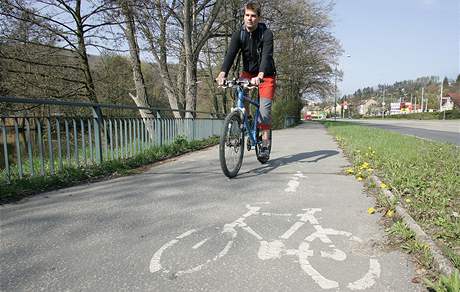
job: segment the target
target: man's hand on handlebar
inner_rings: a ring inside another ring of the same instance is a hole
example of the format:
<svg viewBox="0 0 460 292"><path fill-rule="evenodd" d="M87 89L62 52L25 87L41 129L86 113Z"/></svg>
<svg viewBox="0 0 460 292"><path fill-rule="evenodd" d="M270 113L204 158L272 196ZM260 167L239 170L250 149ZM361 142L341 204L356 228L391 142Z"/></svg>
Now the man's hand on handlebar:
<svg viewBox="0 0 460 292"><path fill-rule="evenodd" d="M216 81L219 87L220 86L224 86L226 80L225 73L226 72L220 72L216 79Z"/></svg>
<svg viewBox="0 0 460 292"><path fill-rule="evenodd" d="M250 81L251 85L256 85L256 86L260 85L263 81L263 79L258 76L257 76L253 78L252 77Z"/></svg>

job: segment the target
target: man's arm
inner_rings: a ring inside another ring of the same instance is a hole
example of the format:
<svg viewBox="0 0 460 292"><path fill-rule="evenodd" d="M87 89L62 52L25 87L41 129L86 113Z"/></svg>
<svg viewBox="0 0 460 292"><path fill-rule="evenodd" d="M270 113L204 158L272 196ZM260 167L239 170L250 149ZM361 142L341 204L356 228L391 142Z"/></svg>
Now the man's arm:
<svg viewBox="0 0 460 292"><path fill-rule="evenodd" d="M234 32L231 38L230 44L226 55L223 62L221 69L221 73L224 72L224 77L226 77L232 66L235 58L241 46L239 37L240 33L239 29L238 31Z"/></svg>
<svg viewBox="0 0 460 292"><path fill-rule="evenodd" d="M266 72L268 68L266 67L271 66L271 61L273 58L273 33L268 29L267 28L264 32L263 40L264 38L263 44L259 69L259 73L262 77L262 79L265 72Z"/></svg>

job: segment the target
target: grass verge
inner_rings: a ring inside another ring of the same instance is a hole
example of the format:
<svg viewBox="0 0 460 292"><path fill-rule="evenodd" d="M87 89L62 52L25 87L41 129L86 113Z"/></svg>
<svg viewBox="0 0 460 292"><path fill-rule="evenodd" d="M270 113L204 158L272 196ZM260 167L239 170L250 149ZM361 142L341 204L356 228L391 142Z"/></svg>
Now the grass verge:
<svg viewBox="0 0 460 292"><path fill-rule="evenodd" d="M351 168L344 170L348 174L353 175L359 180L363 180L373 172L384 182L376 189L389 189L397 198L399 204L403 205L410 214L424 230L428 234L434 239L457 269L460 269L459 261L460 255L460 148L450 144L438 143L401 135L393 132L341 122L324 122L353 164ZM378 196L378 202L385 210L386 217L393 217L395 202L387 202L383 197ZM415 249L423 250L423 248L414 243L409 242L404 245L409 252ZM429 263L429 257L423 252L424 262Z"/></svg>
<svg viewBox="0 0 460 292"><path fill-rule="evenodd" d="M120 176L132 174L138 172L138 167L163 160L189 152L205 148L218 143L218 137L212 137L204 140L188 141L182 137L178 137L172 144L165 146L151 148L133 157L127 159L106 161L98 165L93 165L85 167L67 167L60 173L54 176L32 177L12 180L10 184L0 183L0 204L13 202L34 194L70 186L85 182L103 179L112 176Z"/></svg>

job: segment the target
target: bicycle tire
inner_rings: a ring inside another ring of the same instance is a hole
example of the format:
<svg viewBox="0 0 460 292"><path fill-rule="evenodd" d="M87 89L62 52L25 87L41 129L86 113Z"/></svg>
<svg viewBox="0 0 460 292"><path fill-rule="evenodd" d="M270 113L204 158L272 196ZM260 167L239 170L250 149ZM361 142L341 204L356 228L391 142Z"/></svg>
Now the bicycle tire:
<svg viewBox="0 0 460 292"><path fill-rule="evenodd" d="M219 146L219 156L220 160L221 168L223 172L227 177L231 178L235 177L238 173L241 167L243 159L244 151L244 132L242 128L243 127L239 111L234 111L227 116L224 122L221 136ZM229 156L234 155L233 159ZM233 165L230 164L232 159Z"/></svg>
<svg viewBox="0 0 460 292"><path fill-rule="evenodd" d="M267 163L270 157L271 150L272 146L272 129L270 129L269 134L269 139L270 143L268 149L269 156L261 157L259 154L261 151L262 144L261 143L257 143L256 148L255 146L257 160L262 164L263 164ZM261 142L261 134L259 134L260 130L258 128L257 131L256 136L259 142L260 140Z"/></svg>

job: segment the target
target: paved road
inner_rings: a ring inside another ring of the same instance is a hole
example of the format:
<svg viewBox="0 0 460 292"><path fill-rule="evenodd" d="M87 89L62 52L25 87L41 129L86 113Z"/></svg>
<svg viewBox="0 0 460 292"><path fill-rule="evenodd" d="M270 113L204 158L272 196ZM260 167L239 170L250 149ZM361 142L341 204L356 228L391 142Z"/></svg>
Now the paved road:
<svg viewBox="0 0 460 292"><path fill-rule="evenodd" d="M349 164L321 124L309 123L295 128L275 132L273 157L269 164L262 166L255 160L253 152L247 155L240 175L231 181L222 175L217 157L217 147L187 155L151 168L142 174L50 192L18 203L1 206L1 249L0 253L1 281L0 290L7 291L241 291L420 291L421 287L410 280L416 276L414 265L407 255L385 247L384 231L379 222L380 215L367 215L367 208L374 205L374 199L364 194L362 184L352 177L343 175L340 171Z"/></svg>
<svg viewBox="0 0 460 292"><path fill-rule="evenodd" d="M394 131L402 134L415 136L421 138L460 145L460 120L431 120L427 121L423 120L422 121L416 120L387 120L378 119L374 120L345 120L358 123L368 126Z"/></svg>

